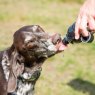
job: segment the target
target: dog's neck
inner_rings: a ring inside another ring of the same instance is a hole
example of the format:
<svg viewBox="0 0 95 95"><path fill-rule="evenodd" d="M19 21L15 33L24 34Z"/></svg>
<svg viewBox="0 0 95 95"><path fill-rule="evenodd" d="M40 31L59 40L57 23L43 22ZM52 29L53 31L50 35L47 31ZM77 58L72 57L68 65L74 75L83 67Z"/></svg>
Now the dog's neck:
<svg viewBox="0 0 95 95"><path fill-rule="evenodd" d="M29 58L27 59L26 57L25 62L25 66L28 67L33 67L39 64L39 65L45 63L43 62L47 59L45 58L35 59Z"/></svg>

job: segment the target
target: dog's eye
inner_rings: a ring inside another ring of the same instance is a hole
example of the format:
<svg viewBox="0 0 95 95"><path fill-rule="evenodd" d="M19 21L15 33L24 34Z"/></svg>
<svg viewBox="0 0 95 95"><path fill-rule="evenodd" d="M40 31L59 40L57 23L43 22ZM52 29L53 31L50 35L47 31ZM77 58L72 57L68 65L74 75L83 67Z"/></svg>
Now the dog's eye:
<svg viewBox="0 0 95 95"><path fill-rule="evenodd" d="M40 39L42 43L43 42L46 42L48 40L44 39Z"/></svg>
<svg viewBox="0 0 95 95"><path fill-rule="evenodd" d="M27 48L31 48L32 47L32 43L30 41L27 45Z"/></svg>
<svg viewBox="0 0 95 95"><path fill-rule="evenodd" d="M33 49L38 47L38 45L37 44L33 42L34 43L30 42L27 44L27 48L29 49Z"/></svg>
<svg viewBox="0 0 95 95"><path fill-rule="evenodd" d="M31 40L27 43L31 43L35 41L36 40Z"/></svg>

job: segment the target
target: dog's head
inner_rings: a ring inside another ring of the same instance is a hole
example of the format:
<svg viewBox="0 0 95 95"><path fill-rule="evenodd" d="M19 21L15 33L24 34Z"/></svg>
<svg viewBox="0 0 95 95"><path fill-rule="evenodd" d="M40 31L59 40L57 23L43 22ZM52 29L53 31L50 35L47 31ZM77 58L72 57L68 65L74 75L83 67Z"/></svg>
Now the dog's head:
<svg viewBox="0 0 95 95"><path fill-rule="evenodd" d="M26 58L31 59L32 59L32 61L36 59L36 60L38 59L45 58L49 57L53 55L61 50L65 49L64 48L64 46L61 41L62 41L61 38L62 37L58 34L56 34L52 36L49 35L45 32L44 31L40 26L36 25L31 25L33 26L25 26L20 29L19 30L15 32L14 37L14 45L18 52Z"/></svg>

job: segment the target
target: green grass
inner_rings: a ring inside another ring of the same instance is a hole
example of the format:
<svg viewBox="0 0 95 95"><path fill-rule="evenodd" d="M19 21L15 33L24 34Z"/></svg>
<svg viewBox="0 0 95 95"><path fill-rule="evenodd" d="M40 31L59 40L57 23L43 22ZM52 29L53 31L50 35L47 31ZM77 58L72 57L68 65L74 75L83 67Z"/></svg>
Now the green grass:
<svg viewBox="0 0 95 95"><path fill-rule="evenodd" d="M79 44L69 45L67 50L53 57L48 59L43 66L43 69L42 74L39 80L37 81L35 95L95 95L95 63L95 42L94 42L90 44ZM8 47L12 44L13 34L16 30L25 25L36 24L38 24L43 27L44 30L49 33L53 33L56 32L62 34L62 36L64 36L66 32L68 27L75 21L82 2L84 1L79 0L32 0L0 0L0 50L2 50Z"/></svg>

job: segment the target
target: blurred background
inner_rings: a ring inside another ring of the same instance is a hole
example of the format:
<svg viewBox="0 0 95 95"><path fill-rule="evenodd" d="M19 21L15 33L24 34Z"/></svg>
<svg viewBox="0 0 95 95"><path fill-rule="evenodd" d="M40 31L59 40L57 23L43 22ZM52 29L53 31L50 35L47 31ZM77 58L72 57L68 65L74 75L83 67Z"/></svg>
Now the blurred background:
<svg viewBox="0 0 95 95"><path fill-rule="evenodd" d="M41 26L46 32L51 33L60 33L64 38L65 32L66 34L68 28L76 19L80 8L85 0L0 0L0 50L2 50L8 47L12 44L13 35L16 30L23 26L28 25L36 24ZM37 82L35 91L35 95L95 95L95 40L93 43L89 44L83 44L85 43L70 45L69 44L68 49L61 53L54 56L55 57L50 58L44 63L42 73L40 78Z"/></svg>

